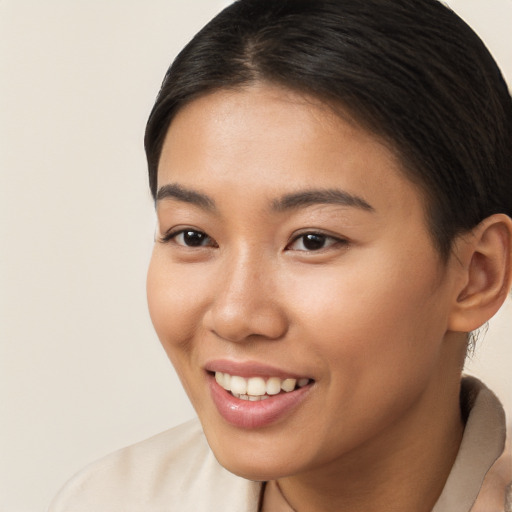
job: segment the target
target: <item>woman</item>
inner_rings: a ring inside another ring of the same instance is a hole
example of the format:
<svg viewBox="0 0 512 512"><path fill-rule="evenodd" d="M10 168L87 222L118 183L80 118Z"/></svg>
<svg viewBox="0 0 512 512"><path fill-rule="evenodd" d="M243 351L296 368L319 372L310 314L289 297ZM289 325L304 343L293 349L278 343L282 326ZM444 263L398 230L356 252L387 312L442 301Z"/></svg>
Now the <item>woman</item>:
<svg viewBox="0 0 512 512"><path fill-rule="evenodd" d="M201 420L189 423L108 457L80 473L59 496L51 510L159 511L164 510L301 511L433 511L506 510L506 487L512 478L507 463L503 409L483 383L460 376L472 333L492 317L505 300L512 284L512 101L497 66L479 39L455 14L435 0L280 0L240 0L223 11L188 44L168 71L148 123L145 139L150 183L158 217L158 231L148 277L148 301L153 324Z"/></svg>

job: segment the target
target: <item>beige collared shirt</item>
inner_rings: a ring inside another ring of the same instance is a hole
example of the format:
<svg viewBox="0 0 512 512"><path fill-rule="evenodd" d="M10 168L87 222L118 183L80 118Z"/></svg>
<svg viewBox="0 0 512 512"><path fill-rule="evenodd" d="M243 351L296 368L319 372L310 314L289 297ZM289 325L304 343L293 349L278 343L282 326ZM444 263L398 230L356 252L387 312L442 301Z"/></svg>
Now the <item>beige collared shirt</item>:
<svg viewBox="0 0 512 512"><path fill-rule="evenodd" d="M258 512L261 483L248 481L232 474L219 465L209 448L198 421L194 420L116 452L87 467L70 480L50 506L50 512ZM443 491L432 512L512 512L512 496L510 492L512 477L512 458L509 447L505 449L506 428L504 410L495 395L476 379L464 377L461 396L462 408L468 410L468 417L460 449Z"/></svg>

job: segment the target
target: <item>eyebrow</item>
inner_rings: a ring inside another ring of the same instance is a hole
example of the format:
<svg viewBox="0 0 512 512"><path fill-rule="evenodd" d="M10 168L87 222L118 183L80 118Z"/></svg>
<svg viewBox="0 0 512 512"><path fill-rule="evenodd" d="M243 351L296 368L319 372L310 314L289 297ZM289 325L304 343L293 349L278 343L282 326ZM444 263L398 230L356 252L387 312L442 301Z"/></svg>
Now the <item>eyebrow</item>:
<svg viewBox="0 0 512 512"><path fill-rule="evenodd" d="M320 204L334 204L351 207L355 207L370 212L376 211L370 204L360 197L338 189L313 189L287 194L278 199L272 200L272 210L280 212ZM167 199L173 199L195 205L205 210L214 211L216 208L215 201L207 195L181 186L177 184L168 184L161 187L157 192L156 201Z"/></svg>
<svg viewBox="0 0 512 512"><path fill-rule="evenodd" d="M216 209L215 202L211 198L204 194L190 189L185 188L177 184L168 184L159 188L156 197L156 202L165 199L173 199L198 206L203 209L212 211Z"/></svg>
<svg viewBox="0 0 512 512"><path fill-rule="evenodd" d="M279 199L273 201L272 206L275 211L283 211L318 204L334 204L351 207L355 207L370 212L376 211L370 204L360 197L338 189L319 189L317 190L309 190L288 194Z"/></svg>

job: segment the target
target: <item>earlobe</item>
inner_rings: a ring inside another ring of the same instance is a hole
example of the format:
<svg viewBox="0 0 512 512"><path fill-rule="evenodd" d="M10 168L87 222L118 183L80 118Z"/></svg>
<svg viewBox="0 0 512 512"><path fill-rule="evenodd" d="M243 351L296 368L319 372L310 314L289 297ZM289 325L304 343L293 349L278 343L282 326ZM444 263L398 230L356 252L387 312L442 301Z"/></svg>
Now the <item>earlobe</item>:
<svg viewBox="0 0 512 512"><path fill-rule="evenodd" d="M456 294L456 300L449 321L449 331L470 332L480 327L492 317L499 309L505 300L512 285L512 219L505 214L497 214L484 219L470 234L466 235L459 241L457 258L463 268L463 274L462 285Z"/></svg>

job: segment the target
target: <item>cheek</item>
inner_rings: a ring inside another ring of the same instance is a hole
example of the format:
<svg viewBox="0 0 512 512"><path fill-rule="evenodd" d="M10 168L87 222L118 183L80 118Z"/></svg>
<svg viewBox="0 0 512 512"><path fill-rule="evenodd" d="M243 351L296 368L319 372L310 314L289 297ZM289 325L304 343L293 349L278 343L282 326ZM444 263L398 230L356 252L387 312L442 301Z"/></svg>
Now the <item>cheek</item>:
<svg viewBox="0 0 512 512"><path fill-rule="evenodd" d="M301 295L295 287L289 294L296 297L297 313L302 318L303 346L308 358L316 362L323 370L320 375L326 408L331 411L331 416L319 427L326 439L342 427L348 439L359 439L363 432L369 435L389 424L417 401L435 373L445 329L442 320L436 322L432 320L443 316L438 312L440 295L432 288L433 271L425 264L423 274L418 275L401 265L371 267L367 263L353 272L341 272L323 276L317 275L313 281L304 276L300 288L309 292Z"/></svg>
<svg viewBox="0 0 512 512"><path fill-rule="evenodd" d="M309 276L305 273L291 281L297 284L289 294L295 298L297 315L308 330L307 339L312 340L310 349L316 351L318 356L328 360L331 367L342 368L339 375L332 375L333 379L348 376L359 379L362 371L375 374L375 378L423 366L425 370L433 363L445 330L443 315L438 311L443 308L442 294L432 286L438 269L430 262L425 261L421 272L417 272L418 265L410 263L411 259L401 261L397 258L391 258L388 265L383 257L370 262L361 257L359 263L322 274L317 271ZM301 293L299 289L307 290L307 294Z"/></svg>
<svg viewBox="0 0 512 512"><path fill-rule="evenodd" d="M205 279L199 279L194 272L186 272L178 265L174 265L165 257L165 253L159 248L155 247L148 270L147 281L147 297L150 316L157 335L183 386L194 405L197 401L191 382L191 377L197 368L197 363L194 356L194 346L193 341L201 324L201 318L207 292L204 288Z"/></svg>
<svg viewBox="0 0 512 512"><path fill-rule="evenodd" d="M200 324L200 319L206 298L206 292L203 285L204 281L201 277L190 272L186 272L178 265L170 263L161 249L155 248L149 266L147 280L147 297L150 316L156 332L162 344L170 357L173 349L187 349Z"/></svg>

